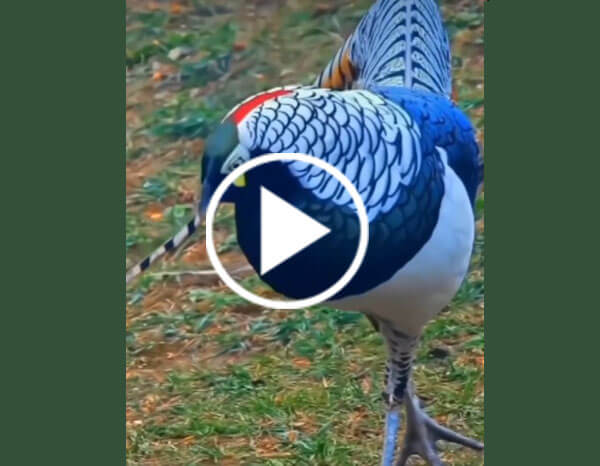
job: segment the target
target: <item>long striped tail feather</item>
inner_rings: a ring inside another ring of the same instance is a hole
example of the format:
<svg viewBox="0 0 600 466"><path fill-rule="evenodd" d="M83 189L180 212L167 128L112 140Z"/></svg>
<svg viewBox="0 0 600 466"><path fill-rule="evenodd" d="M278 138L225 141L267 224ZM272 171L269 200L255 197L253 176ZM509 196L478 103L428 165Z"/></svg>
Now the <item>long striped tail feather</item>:
<svg viewBox="0 0 600 466"><path fill-rule="evenodd" d="M377 0L372 6L346 41L316 80L315 85L319 87L338 89L360 88L371 89L381 86L396 86L426 91L450 97L451 91L451 62L449 42L438 7L435 0Z"/></svg>
<svg viewBox="0 0 600 466"><path fill-rule="evenodd" d="M195 233L195 232L202 223L202 217L198 212L182 229L138 264L129 270L126 275L126 284L128 284L139 275L150 267L157 260L166 254L176 249Z"/></svg>

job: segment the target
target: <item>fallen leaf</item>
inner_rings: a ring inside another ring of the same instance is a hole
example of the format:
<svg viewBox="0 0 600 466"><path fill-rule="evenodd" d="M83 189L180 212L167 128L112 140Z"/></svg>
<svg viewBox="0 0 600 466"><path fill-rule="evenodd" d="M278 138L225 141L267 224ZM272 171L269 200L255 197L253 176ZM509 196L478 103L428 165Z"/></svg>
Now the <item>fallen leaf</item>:
<svg viewBox="0 0 600 466"><path fill-rule="evenodd" d="M183 10L182 5L178 3L172 3L170 9L171 14L176 15L181 14Z"/></svg>
<svg viewBox="0 0 600 466"><path fill-rule="evenodd" d="M182 258L185 263L192 264L196 264L204 262L207 260L208 256L207 257L206 245L204 241L195 243L185 250L185 252Z"/></svg>
<svg viewBox="0 0 600 466"><path fill-rule="evenodd" d="M295 443L298 437L298 432L293 430L291 431L289 431L287 436L289 441L292 443Z"/></svg>
<svg viewBox="0 0 600 466"><path fill-rule="evenodd" d="M259 451L259 456L260 456L264 458L284 458L292 456L292 453L288 452L266 452L260 453Z"/></svg>
<svg viewBox="0 0 600 466"><path fill-rule="evenodd" d="M156 71L152 76L152 80L155 81L161 81L165 79L166 77L162 72L158 71Z"/></svg>
<svg viewBox="0 0 600 466"><path fill-rule="evenodd" d="M319 427L315 419L311 417L305 413L301 412L296 412L296 421L291 424L292 426L297 428L302 431L312 435L317 431Z"/></svg>
<svg viewBox="0 0 600 466"><path fill-rule="evenodd" d="M142 410L145 414L149 414L153 412L155 410L159 400L158 396L154 394L150 394L146 396L142 402Z"/></svg>
<svg viewBox="0 0 600 466"><path fill-rule="evenodd" d="M239 52L245 50L247 47L247 43L243 41L236 41L233 45L233 50Z"/></svg>
<svg viewBox="0 0 600 466"><path fill-rule="evenodd" d="M146 209L145 213L146 217L152 221L157 222L161 222L164 218L164 212L163 207L157 204L152 204Z"/></svg>
<svg viewBox="0 0 600 466"><path fill-rule="evenodd" d="M311 364L310 360L306 358L295 358L291 361L296 367L304 369L310 368Z"/></svg>
<svg viewBox="0 0 600 466"><path fill-rule="evenodd" d="M361 388L363 392L363 393L368 394L371 392L372 386L371 379L366 377L361 380Z"/></svg>
<svg viewBox="0 0 600 466"><path fill-rule="evenodd" d="M180 444L187 446L191 445L192 444L196 442L195 436L191 435L186 437L185 436L182 440L181 438Z"/></svg>
<svg viewBox="0 0 600 466"><path fill-rule="evenodd" d="M271 455L278 454L279 446L280 446L279 440L275 437L269 436L258 438L256 448L257 454L262 457L274 457Z"/></svg>

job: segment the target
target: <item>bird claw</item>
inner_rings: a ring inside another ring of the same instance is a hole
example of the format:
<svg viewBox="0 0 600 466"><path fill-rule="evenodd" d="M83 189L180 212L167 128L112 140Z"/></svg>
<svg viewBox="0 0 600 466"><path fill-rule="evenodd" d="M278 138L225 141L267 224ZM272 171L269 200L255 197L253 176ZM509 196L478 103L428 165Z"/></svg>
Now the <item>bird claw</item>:
<svg viewBox="0 0 600 466"><path fill-rule="evenodd" d="M444 466L438 455L436 447L436 441L441 440L465 446L474 450L480 451L484 449L484 445L477 441L461 435L447 428L440 425L424 412L417 397L413 395L411 389L407 389L404 401L406 412L406 434L403 447L398 460L395 466L405 466L410 456L417 455L424 459L431 466Z"/></svg>

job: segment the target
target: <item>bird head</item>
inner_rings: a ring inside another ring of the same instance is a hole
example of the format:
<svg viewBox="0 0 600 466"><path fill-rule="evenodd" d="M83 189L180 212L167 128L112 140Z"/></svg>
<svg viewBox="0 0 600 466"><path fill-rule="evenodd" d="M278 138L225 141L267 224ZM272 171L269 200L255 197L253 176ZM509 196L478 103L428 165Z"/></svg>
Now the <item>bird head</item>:
<svg viewBox="0 0 600 466"><path fill-rule="evenodd" d="M206 140L201 171L202 194L200 206L200 211L204 213L214 192L225 177L240 165L249 160L250 154L246 147L239 142L238 129L236 124L231 119L225 119ZM245 185L245 176L243 175L228 188L221 202L234 202L239 192Z"/></svg>
<svg viewBox="0 0 600 466"><path fill-rule="evenodd" d="M200 204L200 212L204 214L211 198L217 188L224 178L236 168L251 158L250 150L241 141L240 136L244 122L251 114L267 101L292 92L293 87L274 89L252 96L232 109L225 117L217 128L206 138L201 172L202 192ZM243 174L226 191L220 202L234 202L241 193L246 184L246 178Z"/></svg>

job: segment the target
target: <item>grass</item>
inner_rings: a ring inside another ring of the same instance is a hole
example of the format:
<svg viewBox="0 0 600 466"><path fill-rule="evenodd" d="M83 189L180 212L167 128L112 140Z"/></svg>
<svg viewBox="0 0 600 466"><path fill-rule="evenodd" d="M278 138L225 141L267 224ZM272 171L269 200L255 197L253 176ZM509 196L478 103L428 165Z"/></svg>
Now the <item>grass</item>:
<svg viewBox="0 0 600 466"><path fill-rule="evenodd" d="M201 234L134 283L127 291L127 460L129 465L187 465L191 464L252 465L378 465L381 444L382 416L381 391L385 356L381 339L362 315L322 307L292 312L261 309L238 298L211 275L162 275L157 272L210 269ZM180 2L129 0L127 10L127 187L126 242L129 267L176 231L190 218L197 188L204 137L231 106L255 92L282 84L311 81L370 5L370 0L352 2L282 1L184 1ZM478 202L477 240L470 275L451 305L427 327L418 355L415 372L416 386L430 413L440 421L465 434L483 439L484 315L484 196ZM474 123L483 144L483 48L482 3L477 0L445 0L443 10L453 42L455 98ZM237 246L232 211L226 208L218 212L216 234L221 260L233 271L245 265ZM451 446L443 450L443 459L450 465L482 465L482 456ZM241 273L244 286L268 297L271 291L254 277ZM168 55L175 47L187 47L185 56L174 61Z"/></svg>

